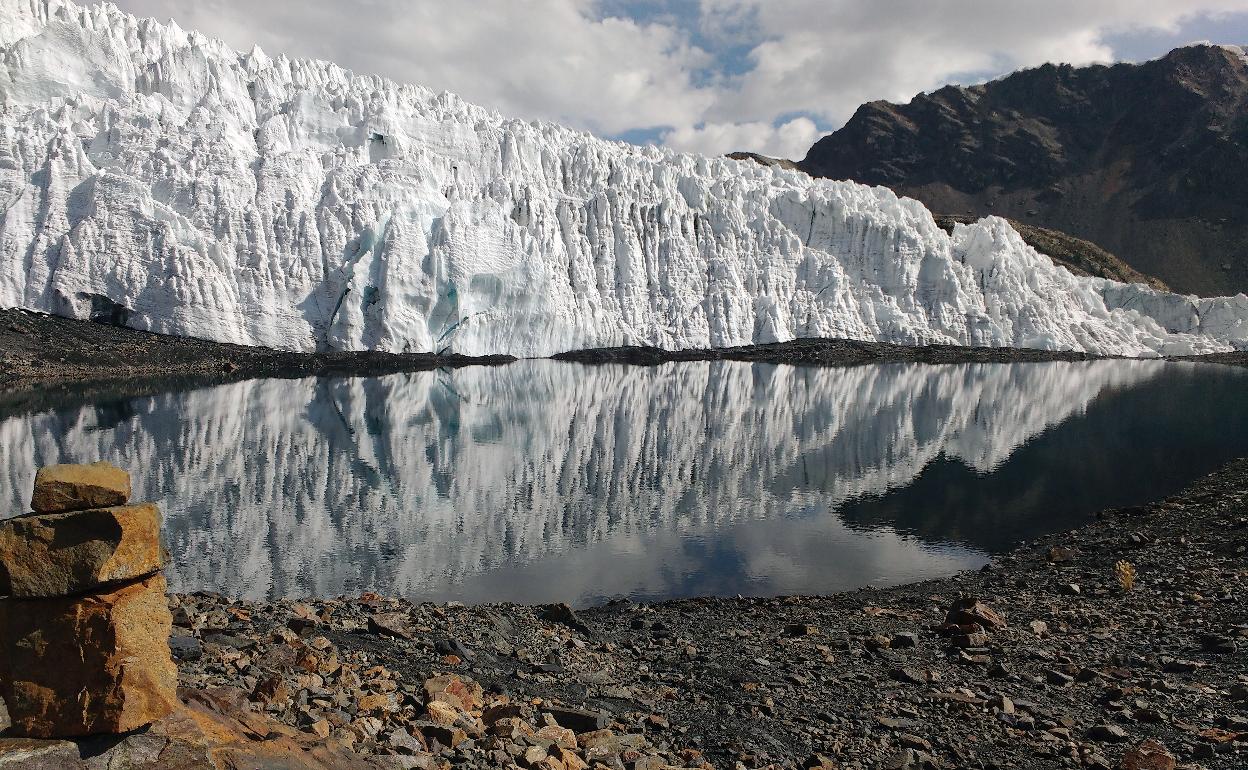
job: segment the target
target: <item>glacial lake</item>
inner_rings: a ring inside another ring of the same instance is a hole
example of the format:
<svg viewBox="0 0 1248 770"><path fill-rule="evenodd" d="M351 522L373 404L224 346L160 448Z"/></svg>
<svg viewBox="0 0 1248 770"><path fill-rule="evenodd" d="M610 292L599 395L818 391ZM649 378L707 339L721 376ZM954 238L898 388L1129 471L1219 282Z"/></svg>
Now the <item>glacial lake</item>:
<svg viewBox="0 0 1248 770"><path fill-rule="evenodd" d="M1214 365L1139 361L944 365L899 364L822 368L719 362L642 367L523 361L514 364L361 378L268 379L72 406L0 412L0 502L7 514L26 510L35 470L43 464L108 459L133 473L136 500L156 500L164 512L173 590L212 590L249 598L345 595L369 590L421 600L597 603L615 597L658 599L695 595L821 593L942 576L979 565L1021 540L1076 526L1104 507L1139 504L1168 495L1248 450L1248 370Z"/></svg>

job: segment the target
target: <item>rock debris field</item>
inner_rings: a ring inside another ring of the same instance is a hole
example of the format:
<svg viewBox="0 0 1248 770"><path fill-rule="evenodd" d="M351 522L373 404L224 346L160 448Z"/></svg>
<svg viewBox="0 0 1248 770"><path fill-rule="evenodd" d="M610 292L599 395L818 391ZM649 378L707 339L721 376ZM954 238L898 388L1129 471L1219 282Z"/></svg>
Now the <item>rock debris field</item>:
<svg viewBox="0 0 1248 770"><path fill-rule="evenodd" d="M624 768L698 767L983 768L1240 768L1248 762L1248 616L1243 586L1248 576L1248 461L1238 461L1165 501L1135 509L1107 511L1081 530L1028 543L983 570L938 581L824 597L682 600L650 605L621 602L595 608L430 605L372 596L330 600L243 602L206 594L172 596L173 646L184 700L263 725L269 740L296 741L332 766L419 767ZM97 757L114 757L132 741L168 740L150 735L126 738Z"/></svg>

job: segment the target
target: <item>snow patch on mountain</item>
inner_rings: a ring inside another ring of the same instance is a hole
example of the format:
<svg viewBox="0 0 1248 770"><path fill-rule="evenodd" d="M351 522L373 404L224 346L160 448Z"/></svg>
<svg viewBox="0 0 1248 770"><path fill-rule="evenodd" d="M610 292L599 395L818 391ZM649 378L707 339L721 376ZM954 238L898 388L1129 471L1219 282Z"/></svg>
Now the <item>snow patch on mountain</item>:
<svg viewBox="0 0 1248 770"><path fill-rule="evenodd" d="M1221 44L1220 47L1234 55L1239 57L1248 63L1248 49L1243 46L1227 44ZM1211 45L1218 45L1213 43L1208 43Z"/></svg>
<svg viewBox="0 0 1248 770"><path fill-rule="evenodd" d="M1200 299L1073 275L1024 244L1004 220L991 218L944 233L920 204L880 188L810 178L800 172L606 141L553 124L506 119L449 94L352 73L331 63L240 52L200 34L125 14L112 5L78 6L64 0L0 0L0 303L160 332L300 351L360 349L542 355L573 349L634 343L680 350L814 337L1061 349L1133 355L1197 353L1248 347L1248 297Z"/></svg>

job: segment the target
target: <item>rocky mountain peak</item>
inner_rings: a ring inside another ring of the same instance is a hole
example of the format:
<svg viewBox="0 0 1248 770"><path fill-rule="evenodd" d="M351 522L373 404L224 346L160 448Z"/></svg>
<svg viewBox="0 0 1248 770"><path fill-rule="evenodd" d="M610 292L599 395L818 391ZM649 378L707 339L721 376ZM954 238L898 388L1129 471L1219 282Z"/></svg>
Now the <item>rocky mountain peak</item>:
<svg viewBox="0 0 1248 770"><path fill-rule="evenodd" d="M977 217L998 214L1086 239L1118 255L1140 272L1155 275L1177 290L1208 295L1248 291L1248 114L1248 59L1239 47L1196 43L1149 62L1080 67L1047 64L975 86L947 86L902 104L875 102L862 105L843 128L817 142L798 165L812 175L884 185L923 202L936 213Z"/></svg>

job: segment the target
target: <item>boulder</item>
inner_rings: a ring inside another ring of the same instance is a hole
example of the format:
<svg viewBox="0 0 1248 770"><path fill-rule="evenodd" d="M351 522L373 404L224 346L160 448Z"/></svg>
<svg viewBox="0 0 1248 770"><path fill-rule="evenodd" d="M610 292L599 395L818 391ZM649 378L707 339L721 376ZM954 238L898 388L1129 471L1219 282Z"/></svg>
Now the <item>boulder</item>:
<svg viewBox="0 0 1248 770"><path fill-rule="evenodd" d="M1136 748L1125 751L1119 766L1121 770L1175 770L1177 763L1176 758L1167 750L1165 746L1155 739L1147 739Z"/></svg>
<svg viewBox="0 0 1248 770"><path fill-rule="evenodd" d="M483 705L483 690L479 684L470 679L447 674L435 676L426 680L423 685L427 703L438 701L449 704L465 713L472 714L480 711Z"/></svg>
<svg viewBox="0 0 1248 770"><path fill-rule="evenodd" d="M140 728L170 713L176 705L177 674L168 643L172 621L165 599L166 581L158 574L107 592L71 598L31 600L11 599L0 602L0 691L9 708L13 734L32 737L69 737L103 733L121 733Z"/></svg>
<svg viewBox="0 0 1248 770"><path fill-rule="evenodd" d="M56 465L44 467L37 472L31 506L34 511L40 513L54 513L125 505L129 500L131 492L130 478L128 473L106 462L99 462L88 465Z"/></svg>
<svg viewBox="0 0 1248 770"><path fill-rule="evenodd" d="M416 636L409 614L397 612L389 612L387 613L377 613L370 616L367 620L367 628L370 633L379 635L411 640Z"/></svg>
<svg viewBox="0 0 1248 770"><path fill-rule="evenodd" d="M22 598L59 597L91 591L111 583L133 580L157 572L167 559L161 538L161 515L152 503L64 513L25 516L0 522L0 593Z"/></svg>
<svg viewBox="0 0 1248 770"><path fill-rule="evenodd" d="M609 716L600 710L578 709L547 705L542 710L551 716L559 726L567 728L577 734L605 729L611 720Z"/></svg>
<svg viewBox="0 0 1248 770"><path fill-rule="evenodd" d="M945 621L946 625L964 626L977 624L990 631L1000 630L1007 627L1006 621L1001 615L988 605L974 598L966 597L955 601L948 609Z"/></svg>
<svg viewBox="0 0 1248 770"><path fill-rule="evenodd" d="M568 604L564 603L558 603L546 606L538 615L543 620L554 623L559 623L572 628L584 634L592 634L591 630Z"/></svg>

